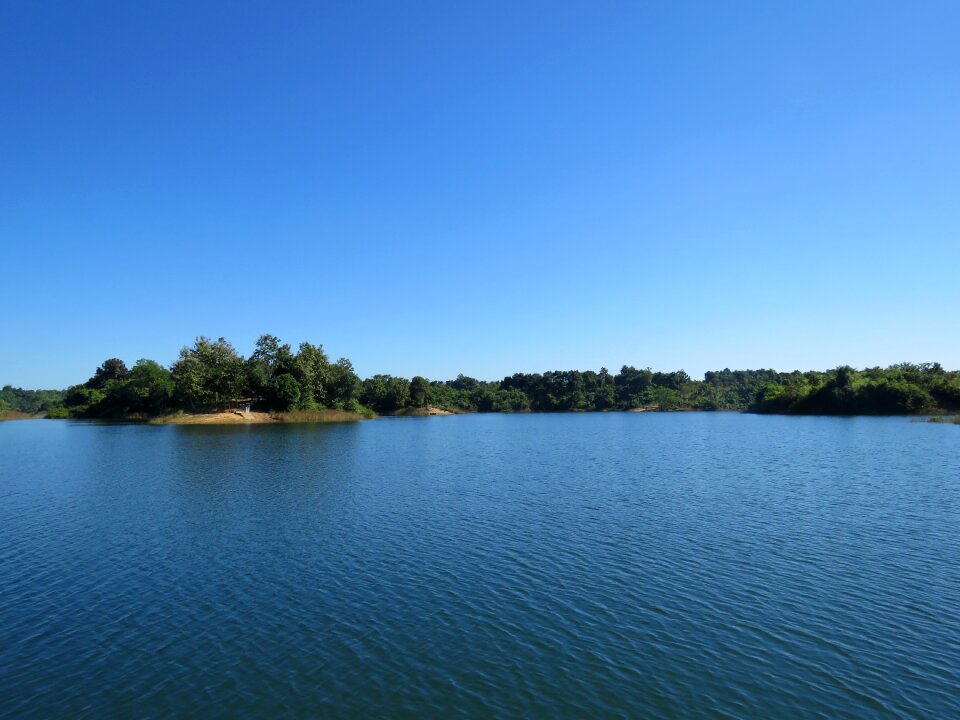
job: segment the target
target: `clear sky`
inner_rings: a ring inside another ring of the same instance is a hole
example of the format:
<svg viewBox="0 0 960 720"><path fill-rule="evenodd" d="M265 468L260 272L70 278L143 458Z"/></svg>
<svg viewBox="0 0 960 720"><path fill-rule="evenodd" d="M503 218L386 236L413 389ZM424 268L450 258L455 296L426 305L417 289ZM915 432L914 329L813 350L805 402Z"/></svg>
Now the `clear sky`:
<svg viewBox="0 0 960 720"><path fill-rule="evenodd" d="M348 355L362 377L377 372L445 379L460 373L493 380L516 371L634 366L702 374L706 369L772 367L783 370L933 361L960 368L960 2L516 2L497 3L6 2L0 5L0 384L55 388L85 380L107 356L170 362L196 335L226 336L246 355L261 332L324 344L333 357Z"/></svg>

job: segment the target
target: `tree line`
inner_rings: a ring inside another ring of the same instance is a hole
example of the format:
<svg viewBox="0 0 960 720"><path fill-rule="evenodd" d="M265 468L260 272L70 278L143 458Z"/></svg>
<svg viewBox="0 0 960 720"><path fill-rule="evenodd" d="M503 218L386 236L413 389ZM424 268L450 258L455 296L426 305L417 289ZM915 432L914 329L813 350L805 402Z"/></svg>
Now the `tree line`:
<svg viewBox="0 0 960 720"><path fill-rule="evenodd" d="M241 404L249 404L255 409L269 411L336 409L363 413L367 411L360 401L361 382L347 357L331 362L322 346L303 342L296 351L273 335L263 335L258 339L253 353L246 359L224 338L198 337L193 345L182 347L177 360L168 368L152 360L140 359L131 369L120 359L112 358L103 362L86 382L66 389L62 405L50 414L57 417L151 417L179 411L206 412L229 409Z"/></svg>
<svg viewBox="0 0 960 720"><path fill-rule="evenodd" d="M62 406L65 393L63 390L28 390L7 385L0 388L0 415L9 412L32 414L47 412L52 409Z"/></svg>
<svg viewBox="0 0 960 720"><path fill-rule="evenodd" d="M842 366L825 373L816 372L779 374L775 382L766 383L760 388L750 409L765 413L850 415L861 414L915 414L960 410L960 373L946 370L938 363L911 364L902 363L886 368L875 367L859 371L849 366Z"/></svg>
<svg viewBox="0 0 960 720"><path fill-rule="evenodd" d="M247 402L256 410L275 412L333 409L364 413L396 414L431 407L468 412L542 412L632 410L735 410L768 413L809 414L905 414L960 410L960 372L948 371L936 363L897 365L856 370L846 365L827 371L781 373L773 370L728 370L706 372L702 380L693 379L685 371L661 372L625 365L615 374L603 367L598 371L572 370L514 374L497 381L483 381L460 374L454 380L431 381L421 376L407 378L380 374L361 380L347 357L332 362L321 344L301 343L296 350L273 335L260 336L251 355L245 358L226 340L201 337L180 351L178 359L169 367L143 358L130 367L117 357L105 360L85 383L60 391L21 391L6 387L1 397L13 410L21 407L6 400L17 393L55 393L31 398L29 413L44 409L53 417L150 417L179 411L204 412L228 409Z"/></svg>

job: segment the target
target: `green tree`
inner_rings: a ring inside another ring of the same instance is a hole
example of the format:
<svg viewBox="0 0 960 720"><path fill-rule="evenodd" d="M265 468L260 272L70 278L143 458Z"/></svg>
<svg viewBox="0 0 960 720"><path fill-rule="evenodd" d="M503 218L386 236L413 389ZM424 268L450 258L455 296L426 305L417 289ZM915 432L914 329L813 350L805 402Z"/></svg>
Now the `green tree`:
<svg viewBox="0 0 960 720"><path fill-rule="evenodd" d="M680 407L682 399L678 390L665 386L655 386L649 393L649 400L661 411L676 409Z"/></svg>
<svg viewBox="0 0 960 720"><path fill-rule="evenodd" d="M401 409L407 406L410 396L410 383L404 378L395 377L388 375L379 374L363 381L360 399L362 403L378 412L390 412Z"/></svg>
<svg viewBox="0 0 960 720"><path fill-rule="evenodd" d="M247 387L247 375L245 363L230 343L221 337L216 342L202 336L197 338L192 348L185 347L181 349L179 360L172 366L171 373L175 384L177 396L186 408L197 409L214 407L242 396Z"/></svg>
<svg viewBox="0 0 960 720"><path fill-rule="evenodd" d="M300 386L294 377L288 373L283 373L272 380L272 387L273 403L275 408L284 411L292 409L298 405L301 395Z"/></svg>
<svg viewBox="0 0 960 720"><path fill-rule="evenodd" d="M313 345L307 342L302 342L295 358L295 375L300 385L301 393L300 406L309 409L323 407L327 401L327 389L330 384L331 373L329 360L322 345Z"/></svg>
<svg viewBox="0 0 960 720"><path fill-rule="evenodd" d="M101 389L111 380L124 380L128 377L129 372L124 362L117 358L111 358L104 361L97 369L92 377L87 381L86 385L88 388Z"/></svg>
<svg viewBox="0 0 960 720"><path fill-rule="evenodd" d="M280 341L276 336L265 334L260 336L256 342L254 351L249 360L265 363L270 369L272 374L277 375L293 372L294 356L291 351L291 346Z"/></svg>
<svg viewBox="0 0 960 720"><path fill-rule="evenodd" d="M429 381L425 378L419 375L413 377L410 382L409 391L411 404L415 407L421 408L427 406L427 397L430 387Z"/></svg>
<svg viewBox="0 0 960 720"><path fill-rule="evenodd" d="M256 342L254 352L247 361L246 366L247 383L252 393L271 409L279 409L286 404L286 400L277 396L276 378L285 374L294 375L297 371L296 363L289 344L282 343L276 336L265 334L260 336Z"/></svg>
<svg viewBox="0 0 960 720"><path fill-rule="evenodd" d="M76 417L83 417L98 414L100 404L106 397L105 393L100 389L90 388L85 385L73 386L67 390L64 400L64 405L67 409L70 415Z"/></svg>
<svg viewBox="0 0 960 720"><path fill-rule="evenodd" d="M175 385L170 371L154 361L146 359L139 359L131 371L124 388L126 396L125 404L128 412L138 412L150 415L161 414L169 409L175 389Z"/></svg>
<svg viewBox="0 0 960 720"><path fill-rule="evenodd" d="M361 385L359 377L355 373L351 362L345 356L329 367L329 381L325 389L325 393L332 407L339 409L353 409L359 397Z"/></svg>

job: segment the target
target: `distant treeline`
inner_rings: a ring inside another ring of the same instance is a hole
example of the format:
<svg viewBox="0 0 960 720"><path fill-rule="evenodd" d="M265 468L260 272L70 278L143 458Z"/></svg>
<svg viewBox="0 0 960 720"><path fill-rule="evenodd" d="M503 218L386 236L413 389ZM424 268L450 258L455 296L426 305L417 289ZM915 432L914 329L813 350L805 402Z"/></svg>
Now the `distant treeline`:
<svg viewBox="0 0 960 720"><path fill-rule="evenodd" d="M771 370L708 371L702 380L694 380L683 371L659 372L624 365L616 375L607 371L555 371L531 374L518 373L498 381L483 381L462 375L447 381L377 375L361 381L347 357L331 362L322 346L302 342L296 351L273 335L261 335L250 358L243 358L227 340L202 337L180 351L179 359L168 368L150 360L139 360L131 369L120 359L107 359L86 382L59 393L51 391L23 391L5 387L3 398L9 408L29 412L45 410L53 417L150 417L178 411L199 412L227 409L248 403L255 409L273 411L337 409L363 413L401 413L429 406L471 412L538 412L632 410L742 410L766 413L813 414L906 414L960 410L960 372L944 370L939 364L905 364L859 371L847 366L824 372L782 373Z"/></svg>
<svg viewBox="0 0 960 720"><path fill-rule="evenodd" d="M62 406L65 394L64 390L27 390L6 385L0 391L0 414L8 412L17 412L31 414L43 412Z"/></svg>

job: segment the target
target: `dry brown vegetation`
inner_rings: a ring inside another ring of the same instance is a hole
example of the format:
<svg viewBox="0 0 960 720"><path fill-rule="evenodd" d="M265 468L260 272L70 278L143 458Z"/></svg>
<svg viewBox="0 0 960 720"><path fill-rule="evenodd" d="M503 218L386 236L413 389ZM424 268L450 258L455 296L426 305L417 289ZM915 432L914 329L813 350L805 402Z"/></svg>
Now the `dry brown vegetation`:
<svg viewBox="0 0 960 720"><path fill-rule="evenodd" d="M32 414L15 411L7 411L3 412L0 412L0 420L10 420L27 419L43 417L45 416L42 414Z"/></svg>
<svg viewBox="0 0 960 720"><path fill-rule="evenodd" d="M364 416L354 412L328 409L314 411L306 410L293 411L282 413L277 413L273 415L278 422L293 423L314 423L337 422L351 422L365 419Z"/></svg>

